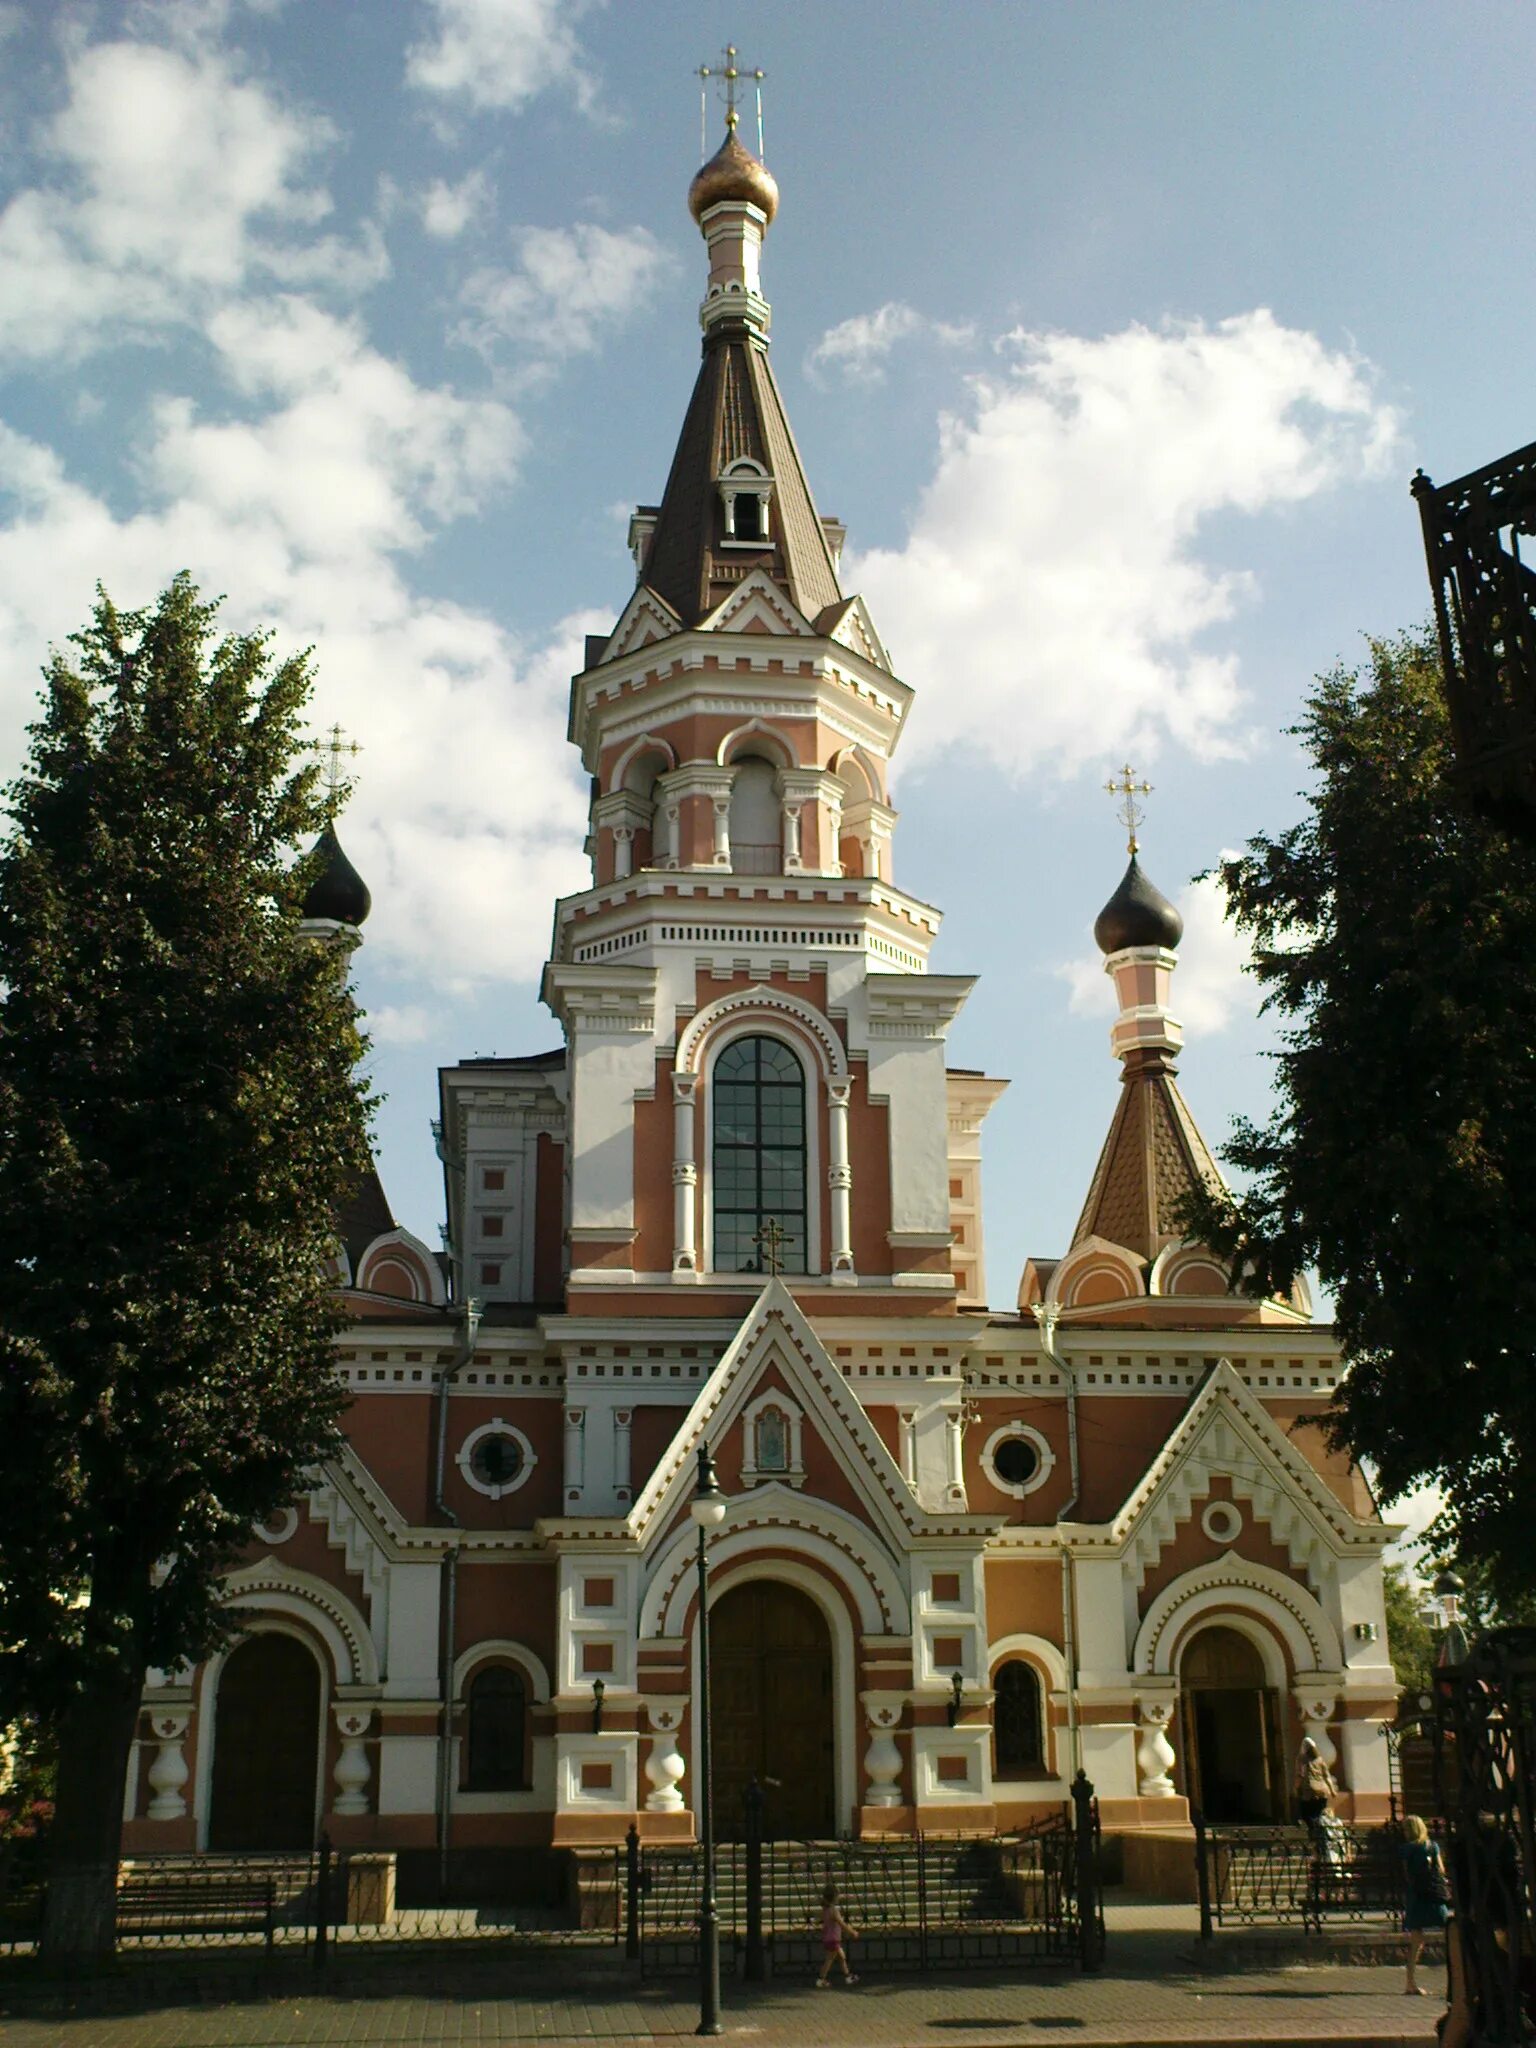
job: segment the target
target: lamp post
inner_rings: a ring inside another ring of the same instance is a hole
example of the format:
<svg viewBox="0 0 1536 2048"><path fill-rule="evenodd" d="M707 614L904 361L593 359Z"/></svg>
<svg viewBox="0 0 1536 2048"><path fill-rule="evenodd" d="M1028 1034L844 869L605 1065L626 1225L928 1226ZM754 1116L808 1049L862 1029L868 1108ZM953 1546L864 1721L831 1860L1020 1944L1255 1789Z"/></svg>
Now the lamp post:
<svg viewBox="0 0 1536 2048"><path fill-rule="evenodd" d="M1469 1648L1467 1636L1461 1618L1460 1601L1465 1589L1464 1582L1455 1571L1448 1567L1439 1573L1433 1583L1433 1595L1441 1613L1443 1628L1436 1662L1440 1668L1454 1668L1466 1663Z"/></svg>
<svg viewBox="0 0 1536 2048"><path fill-rule="evenodd" d="M700 2018L696 2034L715 2037L723 2031L720 2019L719 1933L715 1885L712 1799L710 1677L706 1544L709 1532L723 1522L727 1501L718 1484L709 1449L701 1443L697 1455L697 1481L689 1511L696 1526L699 1599L699 1825L703 1862L703 1884L700 1911Z"/></svg>

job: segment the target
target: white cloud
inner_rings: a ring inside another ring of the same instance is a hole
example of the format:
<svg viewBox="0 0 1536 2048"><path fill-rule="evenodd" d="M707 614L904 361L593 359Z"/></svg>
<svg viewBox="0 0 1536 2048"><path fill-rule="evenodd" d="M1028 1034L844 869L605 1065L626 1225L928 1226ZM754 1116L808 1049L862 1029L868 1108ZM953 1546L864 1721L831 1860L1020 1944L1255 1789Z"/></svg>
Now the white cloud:
<svg viewBox="0 0 1536 2048"><path fill-rule="evenodd" d="M1237 660L1206 637L1254 593L1252 577L1201 558L1202 528L1219 513L1256 513L1304 500L1344 479L1376 472L1390 455L1398 420L1374 393L1369 366L1260 310L1219 322L1131 328L1098 340L1022 332L1007 338L1014 366L972 386L968 410L942 420L939 458L904 545L852 558L844 582L864 593L905 678L918 686L943 677L943 693L920 698L907 744L908 760L947 745L981 746L1009 774L1070 770L1133 750L1144 760L1166 739L1210 759L1243 745Z"/></svg>
<svg viewBox="0 0 1536 2048"><path fill-rule="evenodd" d="M613 231L589 222L566 228L524 227L511 234L517 258L515 268L484 267L470 276L461 295L468 312L459 337L489 353L506 343L538 360L551 361L596 349L602 330L618 323L640 304L675 261L646 228Z"/></svg>
<svg viewBox="0 0 1536 2048"><path fill-rule="evenodd" d="M410 588L405 560L441 521L476 510L503 483L520 447L520 428L505 407L423 387L368 346L354 327L296 301L225 310L210 332L243 403L242 417L213 417L176 398L153 408L139 455L142 508L124 518L70 476L54 451L0 426L0 748L13 758L35 703L38 661L86 616L98 576L121 605L145 603L183 565L205 590L229 593L223 619L231 628L270 625L282 649L315 645L318 683L313 715L318 730L337 720L364 747L342 836L375 895L367 940L400 969L453 985L534 973L546 950L550 898L582 885L586 798L565 740L566 680L581 661L581 634L611 621L582 617L562 622L542 644L526 645L487 615Z"/></svg>
<svg viewBox="0 0 1536 2048"><path fill-rule="evenodd" d="M235 58L208 45L185 48L122 41L69 47L66 98L40 138L50 180L19 191L0 216L0 354L74 362L101 344L153 337L177 321L196 320L259 272L347 289L372 281L388 269L381 243L366 232L357 246L312 233L331 211L328 193L308 180L311 160L333 137L325 120L279 101L260 84L238 76Z"/></svg>
<svg viewBox="0 0 1536 2048"><path fill-rule="evenodd" d="M437 1023L435 1015L420 1004L382 1005L365 1013L365 1027L375 1047L400 1047L421 1044L430 1036Z"/></svg>
<svg viewBox="0 0 1536 2048"><path fill-rule="evenodd" d="M516 110L547 89L569 88L584 108L592 103L592 85L583 68L574 26L583 10L579 0L429 0L432 36L410 49L407 62L407 82L423 90L463 98L476 109Z"/></svg>
<svg viewBox="0 0 1536 2048"><path fill-rule="evenodd" d="M487 211L492 197L489 181L483 170L475 170L456 184L440 179L434 180L422 194L419 201L423 225L431 236L444 240L455 239Z"/></svg>
<svg viewBox="0 0 1536 2048"><path fill-rule="evenodd" d="M1251 1015L1256 1010L1260 990L1245 970L1251 954L1246 940L1225 916L1225 893L1216 874L1189 884L1174 900L1185 924L1170 994L1170 1009L1192 1034L1209 1035L1225 1029L1235 1013ZM1102 957L1096 951L1062 964L1054 971L1070 988L1070 1008L1077 1014L1113 1016L1117 1007L1114 990Z"/></svg>
<svg viewBox="0 0 1536 2048"><path fill-rule="evenodd" d="M877 383L884 379L887 360L898 343L924 335L949 345L960 345L974 338L974 328L968 323L951 324L932 320L904 302L889 301L871 313L855 315L826 331L807 353L804 369L813 382L824 385L834 377L846 383Z"/></svg>

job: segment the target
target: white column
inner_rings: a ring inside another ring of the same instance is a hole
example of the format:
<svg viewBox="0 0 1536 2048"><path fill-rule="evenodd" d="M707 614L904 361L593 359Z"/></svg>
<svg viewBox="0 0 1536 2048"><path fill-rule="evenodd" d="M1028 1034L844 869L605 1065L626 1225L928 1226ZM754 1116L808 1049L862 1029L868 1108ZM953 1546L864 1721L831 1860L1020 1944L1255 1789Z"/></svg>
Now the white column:
<svg viewBox="0 0 1536 2048"><path fill-rule="evenodd" d="M799 873L802 868L801 835L801 806L798 801L787 800L782 803L782 852L784 873Z"/></svg>
<svg viewBox="0 0 1536 2048"><path fill-rule="evenodd" d="M898 1409L901 1472L908 1484L915 1490L917 1471L917 1416L915 1408L905 1408Z"/></svg>
<svg viewBox="0 0 1536 2048"><path fill-rule="evenodd" d="M365 1814L369 1809L367 1790L371 1772L363 1739L372 1718L372 1710L348 1704L335 1707L336 1724L342 1739L342 1747L334 1769L337 1792L333 1810L340 1815Z"/></svg>
<svg viewBox="0 0 1536 2048"><path fill-rule="evenodd" d="M653 865L670 870L676 870L680 857L680 802L673 797L658 802L655 815L659 823L659 836L661 844L656 853Z"/></svg>
<svg viewBox="0 0 1536 2048"><path fill-rule="evenodd" d="M823 872L833 875L841 874L840 845L842 822L842 804L833 779L828 778L829 785L824 791L822 798L821 825L825 837L821 867Z"/></svg>
<svg viewBox="0 0 1536 2048"><path fill-rule="evenodd" d="M861 1696L872 1731L872 1738L864 1759L865 1774L869 1781L865 1804L872 1807L891 1807L901 1804L899 1781L902 1755L892 1733L900 1720L905 1697L902 1693L867 1692Z"/></svg>
<svg viewBox="0 0 1536 2048"><path fill-rule="evenodd" d="M848 1134L848 1117L851 1079L833 1079L828 1082L829 1166L828 1171L831 1217L831 1254L829 1268L834 1282L850 1283L856 1277L851 1239L851 1171Z"/></svg>
<svg viewBox="0 0 1536 2048"><path fill-rule="evenodd" d="M730 868L731 864L729 821L730 809L730 797L728 789L724 794L711 795L713 834L713 864L718 867Z"/></svg>
<svg viewBox="0 0 1536 2048"><path fill-rule="evenodd" d="M616 1408L613 1412L613 1477L616 1494L621 1504L629 1502L631 1495L631 1434L632 1410Z"/></svg>
<svg viewBox="0 0 1536 2048"><path fill-rule="evenodd" d="M1142 1798L1176 1797L1176 1790L1170 1774L1176 1758L1167 1734L1173 1711L1173 1700L1142 1698L1139 1702L1142 1727L1137 1753L1139 1791Z"/></svg>
<svg viewBox="0 0 1536 2048"><path fill-rule="evenodd" d="M634 828L630 826L614 826L612 830L614 854L614 880L628 879L632 871Z"/></svg>
<svg viewBox="0 0 1536 2048"><path fill-rule="evenodd" d="M696 1204L697 1170L695 1150L695 1107L697 1080L696 1075L674 1072L673 1077L674 1107L674 1156L672 1168L674 1195L674 1244L673 1267L675 1273L696 1273L698 1269L696 1238Z"/></svg>
<svg viewBox="0 0 1536 2048"><path fill-rule="evenodd" d="M187 1708L152 1713L152 1728L158 1744L157 1753L149 1768L148 1779L153 1795L148 1808L148 1818L152 1820L178 1820L186 1814L186 1802L182 1795L189 1773L182 1746L190 1716Z"/></svg>
<svg viewBox="0 0 1536 2048"><path fill-rule="evenodd" d="M965 1504L963 1465L963 1435L964 1423L962 1413L958 1408L945 1414L948 1496L951 1504Z"/></svg>
<svg viewBox="0 0 1536 2048"><path fill-rule="evenodd" d="M565 1495L568 1503L579 1501L585 1480L585 1410L567 1407L564 1414L564 1455Z"/></svg>
<svg viewBox="0 0 1536 2048"><path fill-rule="evenodd" d="M646 1798L646 1809L655 1812L674 1812L682 1810L684 1803L679 1787L686 1770L686 1763L678 1745L677 1736L687 1704L686 1696L669 1695L662 1697L646 1697L643 1701L652 1732L652 1747L644 1768L653 1789Z"/></svg>

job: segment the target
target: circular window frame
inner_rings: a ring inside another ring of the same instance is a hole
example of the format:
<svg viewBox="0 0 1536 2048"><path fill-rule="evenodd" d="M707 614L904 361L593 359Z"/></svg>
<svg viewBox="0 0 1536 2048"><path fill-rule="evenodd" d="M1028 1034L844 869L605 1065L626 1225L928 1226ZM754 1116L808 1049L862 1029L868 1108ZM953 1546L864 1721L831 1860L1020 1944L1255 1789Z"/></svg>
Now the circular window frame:
<svg viewBox="0 0 1536 2048"><path fill-rule="evenodd" d="M1211 1542L1223 1545L1232 1545L1242 1533L1244 1520L1240 1509L1231 1500L1219 1499L1210 1501L1201 1514L1200 1525L1203 1532Z"/></svg>
<svg viewBox="0 0 1536 2048"><path fill-rule="evenodd" d="M519 1428L500 1417L494 1417L472 1430L463 1440L456 1455L456 1463L467 1484L479 1494L498 1501L525 1485L538 1461L531 1442ZM508 1436L518 1444L523 1459L517 1473L505 1483L486 1482L473 1469L473 1452L483 1440L493 1435Z"/></svg>
<svg viewBox="0 0 1536 2048"><path fill-rule="evenodd" d="M298 1525L298 1510L291 1504L252 1526L252 1533L256 1539L274 1548L279 1547L289 1541L296 1532Z"/></svg>
<svg viewBox="0 0 1536 2048"><path fill-rule="evenodd" d="M991 1484L1000 1492L1010 1497L1021 1499L1042 1487L1051 1476L1056 1460L1054 1449L1040 1431L1021 1421L1010 1421L993 1430L987 1439L981 1454L982 1467ZM1023 1438L1036 1451L1038 1461L1035 1471L1024 1482L1010 1482L998 1471L995 1460L996 1451L1005 1441Z"/></svg>

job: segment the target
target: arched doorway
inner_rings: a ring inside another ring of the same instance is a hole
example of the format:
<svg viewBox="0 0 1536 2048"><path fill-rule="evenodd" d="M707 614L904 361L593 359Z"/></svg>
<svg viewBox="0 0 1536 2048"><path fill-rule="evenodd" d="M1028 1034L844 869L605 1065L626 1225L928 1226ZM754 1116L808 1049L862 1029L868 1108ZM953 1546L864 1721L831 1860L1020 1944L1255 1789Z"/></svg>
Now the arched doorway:
<svg viewBox="0 0 1536 2048"><path fill-rule="evenodd" d="M216 1698L208 1839L209 1850L232 1851L309 1850L314 1844L321 1700L320 1670L315 1656L293 1636L272 1630L250 1636L231 1650L220 1673Z"/></svg>
<svg viewBox="0 0 1536 2048"><path fill-rule="evenodd" d="M725 1593L710 1609L711 1682L715 1806L718 1832L726 1838L740 1833L746 1785L754 1776L765 1789L767 1822L777 1837L826 1838L835 1832L834 1743L831 1640L827 1624L812 1598L787 1584L766 1580L748 1582Z"/></svg>
<svg viewBox="0 0 1536 2048"><path fill-rule="evenodd" d="M1262 1656L1250 1638L1230 1626L1214 1625L1201 1629L1188 1643L1180 1661L1180 1676L1185 1784L1192 1805L1198 1806L1209 1821L1259 1823L1284 1818L1286 1789L1276 1693L1269 1685Z"/></svg>

